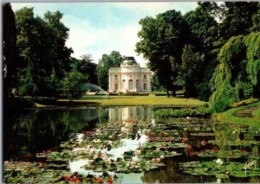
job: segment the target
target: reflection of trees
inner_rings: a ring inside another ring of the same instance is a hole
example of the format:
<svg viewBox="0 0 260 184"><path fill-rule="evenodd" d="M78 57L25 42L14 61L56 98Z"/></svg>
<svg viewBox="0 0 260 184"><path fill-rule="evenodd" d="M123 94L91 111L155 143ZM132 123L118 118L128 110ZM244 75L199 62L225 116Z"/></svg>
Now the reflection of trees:
<svg viewBox="0 0 260 184"><path fill-rule="evenodd" d="M187 157L183 156L179 156L181 157L166 158L164 162L166 165L166 167L162 167L158 169L152 170L145 172L143 178L142 178L144 182L151 183L156 183L154 182L163 183L196 183L207 182L211 182L215 181L215 177L205 176L195 176L187 174L182 173L179 168L179 163L187 161Z"/></svg>
<svg viewBox="0 0 260 184"><path fill-rule="evenodd" d="M56 147L60 144L61 141L66 139L70 133L74 133L89 129L95 127L96 123L100 122L104 122L108 120L108 110L104 109L94 108L96 109L66 110L46 110L41 109L24 111L18 113L14 113L6 119L6 121L4 124L4 159L13 158L17 156L25 155L27 154L45 150Z"/></svg>

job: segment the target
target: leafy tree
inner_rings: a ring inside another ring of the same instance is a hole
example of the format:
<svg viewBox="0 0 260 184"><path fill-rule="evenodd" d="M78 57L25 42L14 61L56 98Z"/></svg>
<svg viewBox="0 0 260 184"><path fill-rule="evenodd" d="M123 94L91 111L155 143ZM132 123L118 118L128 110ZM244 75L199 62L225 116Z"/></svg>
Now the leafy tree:
<svg viewBox="0 0 260 184"><path fill-rule="evenodd" d="M105 90L109 89L108 88L108 76L109 68L112 67L119 67L123 60L123 58L120 53L116 51L113 51L109 54L111 55L103 54L101 59L100 59L98 64L97 69L98 85Z"/></svg>
<svg viewBox="0 0 260 184"><path fill-rule="evenodd" d="M143 54L145 58L149 60L149 66L154 73L158 76L158 79L161 85L166 88L168 96L169 94L169 90L172 90L174 95L177 84L176 85L176 81L178 70L180 66L182 49L185 44L189 38L190 32L189 28L181 13L173 10L160 14L155 17L157 18L147 17L139 21L143 29L138 33L140 40L136 45L136 51Z"/></svg>
<svg viewBox="0 0 260 184"><path fill-rule="evenodd" d="M221 10L223 11L224 19L222 23L220 25L220 35L225 39L223 40L227 40L233 36L238 35L246 35L250 33L250 29L253 25L253 21L252 19L253 15L257 13L258 8L257 6L258 2L225 2L225 7Z"/></svg>
<svg viewBox="0 0 260 184"><path fill-rule="evenodd" d="M52 40L53 54L53 58L55 62L52 63L52 65L58 78L60 79L64 76L65 72L69 72L71 68L70 67L70 60L71 62L70 56L73 52L74 51L70 48L66 47L65 43L68 38L68 34L69 30L61 21L63 14L58 11L52 13L52 12L47 11L44 15L44 19L52 31L52 34L50 38Z"/></svg>
<svg viewBox="0 0 260 184"><path fill-rule="evenodd" d="M45 76L49 76L51 73L51 68L53 61L53 52L52 48L50 48L52 41L49 37L52 30L46 25L42 19L38 17L34 18L33 9L31 8L23 8L16 12L17 43L19 51L20 61L22 65L21 69L18 71L19 79L19 91L20 95L39 95L44 92L45 87L46 87L44 79Z"/></svg>
<svg viewBox="0 0 260 184"><path fill-rule="evenodd" d="M92 59L91 55L84 55L80 57L83 58L79 60L74 58L72 62L71 63L71 67L75 70L82 73L83 75L87 76L88 80L88 82L94 84L98 84L96 69L97 71L97 64L93 63L93 59Z"/></svg>
<svg viewBox="0 0 260 184"><path fill-rule="evenodd" d="M196 85L196 89L194 89L194 96L197 92L199 99L204 100L208 100L211 94L210 87L210 83L209 83L215 68L217 64L217 54L219 51L219 45L215 43L217 43L219 39L218 30L218 24L215 17L219 17L219 8L216 3L212 2L202 2L198 3L198 7L193 11L191 11L184 15L185 19L190 27L192 34L191 39L192 41L193 51L196 51L197 58L203 58L203 65L201 62L200 66L203 66L200 71L196 73L196 81L192 80ZM192 88L190 91L191 92Z"/></svg>
<svg viewBox="0 0 260 184"><path fill-rule="evenodd" d="M260 3L258 3L258 9L257 13L253 15L253 28L252 26L251 30L256 32L260 32Z"/></svg>
<svg viewBox="0 0 260 184"><path fill-rule="evenodd" d="M196 86L198 83L201 71L201 70L203 63L203 57L202 59L200 53L194 53L191 45L185 45L184 50L183 48L182 58L181 69L179 70L179 74L177 78L178 78L178 82L180 85L185 87L185 92L188 97L196 97L197 95L196 90Z"/></svg>
<svg viewBox="0 0 260 184"><path fill-rule="evenodd" d="M87 82L87 78L81 73L74 70L74 71L68 73L66 77L62 80L62 87L63 95L70 99L73 98L77 98L81 96L82 94L82 90L80 89L81 85Z"/></svg>
<svg viewBox="0 0 260 184"><path fill-rule="evenodd" d="M246 36L239 36L233 37L227 41L227 42L222 48L219 54L219 58L220 62L216 69L213 79L215 85L214 92L210 98L210 103L213 110L218 112L223 111L229 107L232 103L237 101L252 97L259 97L260 91L260 48L259 50L260 42L260 33L252 33Z"/></svg>
<svg viewBox="0 0 260 184"><path fill-rule="evenodd" d="M4 72L3 70L4 77L3 75L4 81L4 99L7 100L11 93L11 89L16 86L17 78L17 68L18 64L17 60L18 60L17 52L16 37L15 16L10 4L11 3L5 3L3 7L3 59L3 64Z"/></svg>
<svg viewBox="0 0 260 184"><path fill-rule="evenodd" d="M163 86L159 83L158 76L157 77L154 73L152 76L151 83L152 92L153 91L164 91L165 90Z"/></svg>

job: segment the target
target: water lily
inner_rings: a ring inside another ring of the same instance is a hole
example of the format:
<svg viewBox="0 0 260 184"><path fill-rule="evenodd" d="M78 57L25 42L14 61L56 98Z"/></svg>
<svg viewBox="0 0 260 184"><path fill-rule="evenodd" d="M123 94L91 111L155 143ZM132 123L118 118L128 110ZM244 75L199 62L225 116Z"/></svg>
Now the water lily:
<svg viewBox="0 0 260 184"><path fill-rule="evenodd" d="M233 154L231 153L229 153L229 158L232 158L233 156Z"/></svg>
<svg viewBox="0 0 260 184"><path fill-rule="evenodd" d="M75 175L72 180L74 183L78 183L78 179Z"/></svg>
<svg viewBox="0 0 260 184"><path fill-rule="evenodd" d="M70 179L70 177L68 176L63 176L64 180L69 181Z"/></svg>
<svg viewBox="0 0 260 184"><path fill-rule="evenodd" d="M102 182L102 178L97 178L96 177L95 182L100 183Z"/></svg>
<svg viewBox="0 0 260 184"><path fill-rule="evenodd" d="M53 151L50 149L46 151L48 152L46 153L51 153Z"/></svg>
<svg viewBox="0 0 260 184"><path fill-rule="evenodd" d="M202 146L205 146L206 145L206 141L204 140L202 140L201 143Z"/></svg>
<svg viewBox="0 0 260 184"><path fill-rule="evenodd" d="M211 150L214 152L218 152L219 150L219 148L215 147Z"/></svg>
<svg viewBox="0 0 260 184"><path fill-rule="evenodd" d="M191 145L187 145L187 149L189 150L193 147Z"/></svg>
<svg viewBox="0 0 260 184"><path fill-rule="evenodd" d="M216 161L217 164L222 165L224 162L222 159L218 158Z"/></svg>
<svg viewBox="0 0 260 184"><path fill-rule="evenodd" d="M192 157L193 157L195 153L192 151L190 153L189 151L189 156Z"/></svg>
<svg viewBox="0 0 260 184"><path fill-rule="evenodd" d="M184 143L188 141L188 138L183 138L182 142Z"/></svg>
<svg viewBox="0 0 260 184"><path fill-rule="evenodd" d="M107 180L107 182L108 184L112 184L113 182L113 180L109 177Z"/></svg>
<svg viewBox="0 0 260 184"><path fill-rule="evenodd" d="M241 153L245 154L246 152L247 151L243 149L242 151L241 149Z"/></svg>

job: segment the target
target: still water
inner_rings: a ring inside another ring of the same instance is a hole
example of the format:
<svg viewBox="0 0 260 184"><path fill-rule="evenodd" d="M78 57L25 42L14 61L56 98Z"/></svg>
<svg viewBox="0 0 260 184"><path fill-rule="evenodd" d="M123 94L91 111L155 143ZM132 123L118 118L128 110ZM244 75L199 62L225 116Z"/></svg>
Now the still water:
<svg viewBox="0 0 260 184"><path fill-rule="evenodd" d="M212 182L260 182L259 155L259 134L260 130L249 127L215 123L208 119L194 119L190 118L176 119L158 119L153 116L153 108L142 106L133 106L129 107L115 107L107 108L97 107L81 109L46 109L26 110L16 113L9 117L4 124L4 161L15 162L27 161L32 162L40 161L36 157L37 153L52 151L62 151L60 143L65 143L73 138L82 139L81 142L86 138L86 132L93 131L111 131L116 131L120 135L114 143L118 142L118 146L114 146L109 151L102 148L96 148L95 153L111 155L110 158L115 159L118 157L123 157L125 151L134 151L149 144L156 144L160 143L161 151L164 146L161 140L171 138L175 140L176 145L172 147L172 152L177 153L172 157L166 157L161 160L164 166L138 173L118 174L121 183L125 183L129 182L134 183L148 182L153 183L157 182L161 183ZM67 164L67 170L71 172L77 172L83 175L99 175L98 169L84 168L88 163L89 160L85 158L71 160ZM231 168L233 163L245 165L245 168L238 171ZM139 162L138 157L132 157L133 161ZM73 149L80 149L80 151L86 151L86 147ZM253 163L252 168L247 167L248 163ZM91 142L99 141L91 138ZM154 135L150 135L152 129ZM115 174L113 171L108 174ZM216 166L219 161L221 163ZM161 139L156 141L156 138Z"/></svg>

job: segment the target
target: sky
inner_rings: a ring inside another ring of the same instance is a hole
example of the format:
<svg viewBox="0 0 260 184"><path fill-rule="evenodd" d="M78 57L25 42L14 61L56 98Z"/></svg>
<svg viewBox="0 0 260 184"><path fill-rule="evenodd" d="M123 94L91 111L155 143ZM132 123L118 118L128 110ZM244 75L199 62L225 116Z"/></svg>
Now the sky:
<svg viewBox="0 0 260 184"><path fill-rule="evenodd" d="M43 17L44 13L48 11L54 12L55 11L60 11L63 15L62 21L69 30L69 37L66 43L67 46L72 48L74 52L72 56L78 58L83 55L90 54L96 64L100 60L103 54L109 54L113 51L119 51L124 56L133 56L142 67L145 67L148 61L142 56L135 52L135 45L139 40L137 33L141 30L141 26L139 25L139 21L147 16L155 17L158 14L173 9L179 11L183 14L195 9L197 6L197 2L135 2L115 3L109 2L111 3L11 3L14 12L24 7L34 7L34 14Z"/></svg>

